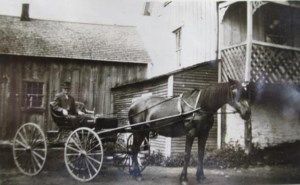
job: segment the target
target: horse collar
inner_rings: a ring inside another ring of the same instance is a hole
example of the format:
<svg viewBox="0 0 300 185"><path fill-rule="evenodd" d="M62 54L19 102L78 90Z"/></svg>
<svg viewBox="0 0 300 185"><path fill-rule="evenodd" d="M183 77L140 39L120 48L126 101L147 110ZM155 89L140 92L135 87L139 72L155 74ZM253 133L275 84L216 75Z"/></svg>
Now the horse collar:
<svg viewBox="0 0 300 185"><path fill-rule="evenodd" d="M180 100L182 101L189 107L193 109L197 109L197 106L200 99L201 91L200 89L196 99L195 104L194 106L191 105L182 98L182 94L181 93Z"/></svg>

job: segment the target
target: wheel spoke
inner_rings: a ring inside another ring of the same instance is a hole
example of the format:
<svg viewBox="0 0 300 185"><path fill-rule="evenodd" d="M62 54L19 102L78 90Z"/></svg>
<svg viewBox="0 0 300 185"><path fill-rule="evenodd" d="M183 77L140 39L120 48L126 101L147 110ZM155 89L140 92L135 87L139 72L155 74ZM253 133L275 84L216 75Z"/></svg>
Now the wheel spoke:
<svg viewBox="0 0 300 185"><path fill-rule="evenodd" d="M36 138L35 137L37 129L33 129L33 133L31 133L31 137L32 136L29 141L29 142L31 145L32 147L34 142L34 141Z"/></svg>
<svg viewBox="0 0 300 185"><path fill-rule="evenodd" d="M33 148L34 147L38 146L39 143L42 143L40 142L39 141L41 135L39 132L39 135L33 139L32 144Z"/></svg>
<svg viewBox="0 0 300 185"><path fill-rule="evenodd" d="M95 149L100 146L100 143L99 143L91 149L86 152L89 153Z"/></svg>
<svg viewBox="0 0 300 185"><path fill-rule="evenodd" d="M87 136L85 138L85 148L88 149L87 147L88 145L88 140L90 139L88 139L90 136L90 132L88 132ZM90 146L90 145L89 144L89 146Z"/></svg>
<svg viewBox="0 0 300 185"><path fill-rule="evenodd" d="M92 176L90 168L88 164L88 160L89 159L85 158L85 163L87 167L89 175L89 178Z"/></svg>
<svg viewBox="0 0 300 185"><path fill-rule="evenodd" d="M28 142L27 141L19 131L18 136L20 136L20 137L24 144L25 145L29 146Z"/></svg>
<svg viewBox="0 0 300 185"><path fill-rule="evenodd" d="M46 159L38 153L34 151L32 151L33 154L40 158L40 159L44 161Z"/></svg>
<svg viewBox="0 0 300 185"><path fill-rule="evenodd" d="M28 138L27 133L25 126L23 126L19 133L20 135L23 131L24 135L24 138ZM28 144L26 140L24 141Z"/></svg>
<svg viewBox="0 0 300 185"><path fill-rule="evenodd" d="M74 151L80 153L81 151L71 146L67 145L66 147L69 149L73 150Z"/></svg>
<svg viewBox="0 0 300 185"><path fill-rule="evenodd" d="M100 165L101 165L101 162L93 158L88 155L86 157L91 160L95 162Z"/></svg>
<svg viewBox="0 0 300 185"><path fill-rule="evenodd" d="M78 145L78 143L72 138L70 139L74 142L72 143L75 144L75 145L78 149L79 151L83 149Z"/></svg>
<svg viewBox="0 0 300 185"><path fill-rule="evenodd" d="M68 153L70 154L66 154L66 156L78 156L80 154L76 153Z"/></svg>
<svg viewBox="0 0 300 185"><path fill-rule="evenodd" d="M16 148L13 150L20 151L26 151L26 149L24 148Z"/></svg>
<svg viewBox="0 0 300 185"><path fill-rule="evenodd" d="M80 138L77 132L75 132L75 135L78 141L77 145L79 143L80 144L79 149L83 149Z"/></svg>
<svg viewBox="0 0 300 185"><path fill-rule="evenodd" d="M97 170L93 163L87 158L86 159L86 160L90 165L94 171L95 172L97 172Z"/></svg>
<svg viewBox="0 0 300 185"><path fill-rule="evenodd" d="M41 167L42 166L38 160L35 155L32 155L32 156L34 160L38 166L40 169Z"/></svg>
<svg viewBox="0 0 300 185"><path fill-rule="evenodd" d="M16 139L16 142L25 148L27 148L29 146Z"/></svg>

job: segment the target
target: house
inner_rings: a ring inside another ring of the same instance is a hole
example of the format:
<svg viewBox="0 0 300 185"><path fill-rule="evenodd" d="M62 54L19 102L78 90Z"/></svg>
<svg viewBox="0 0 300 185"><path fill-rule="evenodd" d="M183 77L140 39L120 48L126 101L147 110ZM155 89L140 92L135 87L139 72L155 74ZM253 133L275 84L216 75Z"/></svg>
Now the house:
<svg viewBox="0 0 300 185"><path fill-rule="evenodd" d="M218 74L218 82L225 82L228 77L242 81L251 81L257 83L253 104L251 121L245 122L236 115L219 115L217 119L217 143L219 148L227 144L240 146L250 152L252 144L262 147L299 140L300 129L299 118L299 83L300 69L299 52L300 4L296 1L216 1L182 1L146 2L144 15L150 19L154 19L157 24L149 24L149 27L157 28L153 32L155 37L159 31L164 37L155 40L157 47L167 55L163 57L153 56L157 52L155 47L148 49L153 63L151 70L154 76L212 60L219 59ZM231 112L231 106L226 106L222 109L222 113Z"/></svg>
<svg viewBox="0 0 300 185"><path fill-rule="evenodd" d="M87 108L91 109L95 108L95 112L99 114L108 114L113 112L112 98L111 93L111 87L121 84L140 80L146 78L147 68L150 59L144 48L136 27L111 25L89 24L54 21L31 19L28 15L28 4L23 7L23 13L21 17L4 16L0 15L0 129L0 141L11 140L19 127L26 122L33 122L39 124L44 131L55 129L56 127L51 118L49 111L49 102L53 101L55 94L59 92L61 83L66 80L70 80L72 84L72 94L76 100L85 103Z"/></svg>

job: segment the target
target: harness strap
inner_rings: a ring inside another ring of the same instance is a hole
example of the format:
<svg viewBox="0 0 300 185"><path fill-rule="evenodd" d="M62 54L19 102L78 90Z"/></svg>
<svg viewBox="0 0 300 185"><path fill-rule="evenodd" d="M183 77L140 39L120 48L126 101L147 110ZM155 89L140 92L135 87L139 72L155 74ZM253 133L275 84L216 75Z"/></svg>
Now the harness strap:
<svg viewBox="0 0 300 185"><path fill-rule="evenodd" d="M197 97L196 102L194 109L195 108L196 110L198 102L200 98L201 92L201 91L200 89Z"/></svg>
<svg viewBox="0 0 300 185"><path fill-rule="evenodd" d="M182 93L181 96L180 100L184 102L187 106L193 109L196 109L197 107L198 102L200 98L201 92L201 90L199 90L199 92L197 96L195 105L193 106L191 105L182 98Z"/></svg>
<svg viewBox="0 0 300 185"><path fill-rule="evenodd" d="M177 105L178 112L181 114L183 113L181 102L183 100L182 97L183 94L180 94L179 97Z"/></svg>

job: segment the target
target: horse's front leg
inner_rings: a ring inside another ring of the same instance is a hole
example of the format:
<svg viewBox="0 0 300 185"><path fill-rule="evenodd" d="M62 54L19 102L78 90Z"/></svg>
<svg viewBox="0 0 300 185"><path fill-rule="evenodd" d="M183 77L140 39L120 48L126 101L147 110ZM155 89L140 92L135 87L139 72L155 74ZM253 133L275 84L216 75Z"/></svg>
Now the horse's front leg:
<svg viewBox="0 0 300 185"><path fill-rule="evenodd" d="M205 147L208 136L208 134L203 134L205 135L198 136L198 165L196 174L197 182L200 183L201 183L201 181L205 179L204 173L203 170L203 162Z"/></svg>
<svg viewBox="0 0 300 185"><path fill-rule="evenodd" d="M142 179L142 177L138 161L138 155L140 148L140 146L143 141L145 137L145 135L141 133L142 134L134 134L133 137L132 155L132 164L133 168L130 172L133 177L137 179L135 180L141 181Z"/></svg>
<svg viewBox="0 0 300 185"><path fill-rule="evenodd" d="M185 150L184 161L184 165L183 169L181 173L180 180L181 185L186 185L188 184L187 171L188 166L191 154L191 151L194 139L194 136L187 135L186 138Z"/></svg>

